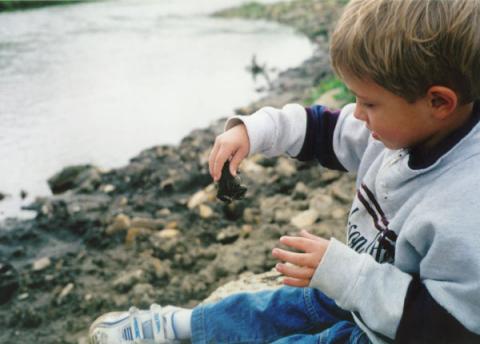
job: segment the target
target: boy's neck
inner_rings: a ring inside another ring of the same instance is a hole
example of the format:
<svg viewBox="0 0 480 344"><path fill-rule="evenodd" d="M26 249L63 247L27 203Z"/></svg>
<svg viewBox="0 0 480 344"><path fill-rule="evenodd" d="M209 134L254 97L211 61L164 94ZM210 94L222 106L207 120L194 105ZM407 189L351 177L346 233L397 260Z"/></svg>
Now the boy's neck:
<svg viewBox="0 0 480 344"><path fill-rule="evenodd" d="M441 142L452 133L466 124L469 119L472 115L474 103L472 102L459 106L446 118L437 132L436 132L424 142L415 147L418 151L424 154L433 149Z"/></svg>
<svg viewBox="0 0 480 344"><path fill-rule="evenodd" d="M454 146L464 137L468 134L473 127L480 121L480 101L476 101L475 103L470 103L458 108L451 116L452 123L447 123L445 130L439 131L433 137L429 137L428 144L420 144L410 148L409 167L413 169L421 169L429 167Z"/></svg>

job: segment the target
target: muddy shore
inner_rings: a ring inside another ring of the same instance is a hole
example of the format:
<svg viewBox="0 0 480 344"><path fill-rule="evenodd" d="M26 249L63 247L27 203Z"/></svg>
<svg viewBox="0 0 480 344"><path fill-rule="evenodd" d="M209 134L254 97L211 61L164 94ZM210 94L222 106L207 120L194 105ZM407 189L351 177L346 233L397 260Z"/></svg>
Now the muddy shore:
<svg viewBox="0 0 480 344"><path fill-rule="evenodd" d="M215 136L223 131L224 118L209 127L196 130L184 138L178 146L159 146L146 149L136 156L124 167L107 171L95 166L69 166L48 181L55 196L38 199L29 207L37 212L36 219L25 221L11 219L0 225L0 343L86 343L86 330L95 317L107 311L128 309L131 305L146 307L153 302L193 307L207 297L212 291L248 271L255 273L269 271L276 263L270 253L281 235L297 232L299 228L306 228L319 235L344 239L344 228L354 186L352 176L323 169L315 162L303 163L284 157L269 159L256 155L245 160L240 169L242 181L248 188L245 199L227 205L215 199L216 189L208 173L207 157ZM313 87L332 74L328 62L327 44L328 28L337 16L342 3L299 0L291 3L263 6L261 17L294 26L309 37L318 46L315 54L300 66L283 72L272 84L272 89L264 99L235 110L241 114L249 114L263 105L280 106L290 102L306 103ZM222 13L228 16L240 15L255 18L249 11Z"/></svg>

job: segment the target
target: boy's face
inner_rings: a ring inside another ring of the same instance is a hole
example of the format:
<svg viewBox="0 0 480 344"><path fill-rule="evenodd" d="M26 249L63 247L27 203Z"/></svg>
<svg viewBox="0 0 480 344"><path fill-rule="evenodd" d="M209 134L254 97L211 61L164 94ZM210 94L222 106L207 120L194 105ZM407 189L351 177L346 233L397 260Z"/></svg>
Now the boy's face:
<svg viewBox="0 0 480 344"><path fill-rule="evenodd" d="M396 149L409 148L418 145L424 145L427 149L440 128L431 115L427 97L422 98L411 104L403 98L396 95L388 91L374 82L350 77L344 77L343 81L356 97L356 109L354 115L357 119L364 121L368 129L372 132L372 136L376 139L381 141L387 148Z"/></svg>

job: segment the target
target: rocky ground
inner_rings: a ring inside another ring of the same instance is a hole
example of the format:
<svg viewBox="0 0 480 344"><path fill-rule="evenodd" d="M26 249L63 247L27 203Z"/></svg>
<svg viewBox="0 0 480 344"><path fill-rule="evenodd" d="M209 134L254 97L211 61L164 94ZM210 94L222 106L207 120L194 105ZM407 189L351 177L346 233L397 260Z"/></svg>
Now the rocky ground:
<svg viewBox="0 0 480 344"><path fill-rule="evenodd" d="M243 273L259 273L271 270L275 263L270 253L281 235L305 228L319 235L343 239L346 217L354 189L352 176L322 169L317 163L301 163L285 157L270 159L256 155L245 160L241 167L241 179L248 189L245 199L226 205L216 199L216 188L208 174L207 157L215 136L222 131L224 119L207 128L193 131L177 146L158 146L143 151L122 168L107 171L93 166L74 166L66 168L48 181L55 196L36 200L30 207L38 213L35 219L27 221L9 220L0 225L0 343L86 343L86 329L95 317L107 311L126 309L133 304L143 308L153 303L194 306L206 298L216 288L236 279ZM312 35L319 48L314 56L298 67L284 72L273 83L273 88L266 98L236 111L248 114L263 105L281 106L289 102L301 102L308 97L313 86L331 73L323 33ZM311 14L313 2L320 18L325 13L318 1L299 0L295 9L296 16ZM273 12L282 13L275 4L267 18L275 19Z"/></svg>

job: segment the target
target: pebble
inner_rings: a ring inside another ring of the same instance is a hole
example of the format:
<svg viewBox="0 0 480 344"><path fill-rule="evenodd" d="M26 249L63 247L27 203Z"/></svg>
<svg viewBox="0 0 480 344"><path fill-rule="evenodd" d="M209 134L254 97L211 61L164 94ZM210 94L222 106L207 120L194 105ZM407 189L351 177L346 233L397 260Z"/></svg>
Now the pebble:
<svg viewBox="0 0 480 344"><path fill-rule="evenodd" d="M119 214L114 218L113 223L109 226L107 227L106 232L107 235L112 235L118 232L123 231L127 231L131 224L130 217L124 214Z"/></svg>
<svg viewBox="0 0 480 344"><path fill-rule="evenodd" d="M51 264L52 263L50 258L48 257L44 257L35 261L32 265L32 270L35 271L40 271L45 269L49 267Z"/></svg>
<svg viewBox="0 0 480 344"><path fill-rule="evenodd" d="M113 281L113 287L117 290L122 292L125 291L129 290L133 285L137 283L143 279L145 274L143 270L142 269L138 269L136 270L131 271L124 273L122 273L120 277Z"/></svg>
<svg viewBox="0 0 480 344"><path fill-rule="evenodd" d="M315 223L319 216L318 212L317 211L313 209L309 209L298 214L291 219L291 224L300 229L304 228L305 227L310 226Z"/></svg>
<svg viewBox="0 0 480 344"><path fill-rule="evenodd" d="M290 159L283 157L279 157L276 164L275 169L278 174L285 177L290 177L294 174L295 174L297 170L294 161Z"/></svg>
<svg viewBox="0 0 480 344"><path fill-rule="evenodd" d="M68 283L61 291L57 299L57 304L61 304L65 299L71 292L74 288L74 284L72 283Z"/></svg>
<svg viewBox="0 0 480 344"><path fill-rule="evenodd" d="M204 219L208 219L211 218L214 213L212 209L209 206L202 204L199 207L199 213L200 217Z"/></svg>
<svg viewBox="0 0 480 344"><path fill-rule="evenodd" d="M29 295L28 293L23 293L18 296L18 300L21 301L26 299L30 296Z"/></svg>
<svg viewBox="0 0 480 344"><path fill-rule="evenodd" d="M190 209L193 209L206 202L215 200L216 196L216 189L214 184L211 184L204 189L197 192L191 196L187 203L187 207Z"/></svg>
<svg viewBox="0 0 480 344"><path fill-rule="evenodd" d="M136 241L137 237L141 236L145 236L151 233L153 231L152 230L148 228L138 227L132 227L130 228L129 228L125 237L125 244L127 245L131 245Z"/></svg>
<svg viewBox="0 0 480 344"><path fill-rule="evenodd" d="M155 236L156 236L162 239L172 239L179 236L180 235L180 231L176 229L166 228L156 233Z"/></svg>
<svg viewBox="0 0 480 344"><path fill-rule="evenodd" d="M115 186L111 184L106 184L108 185L102 185L100 188L101 191L105 193L110 193L116 190Z"/></svg>

